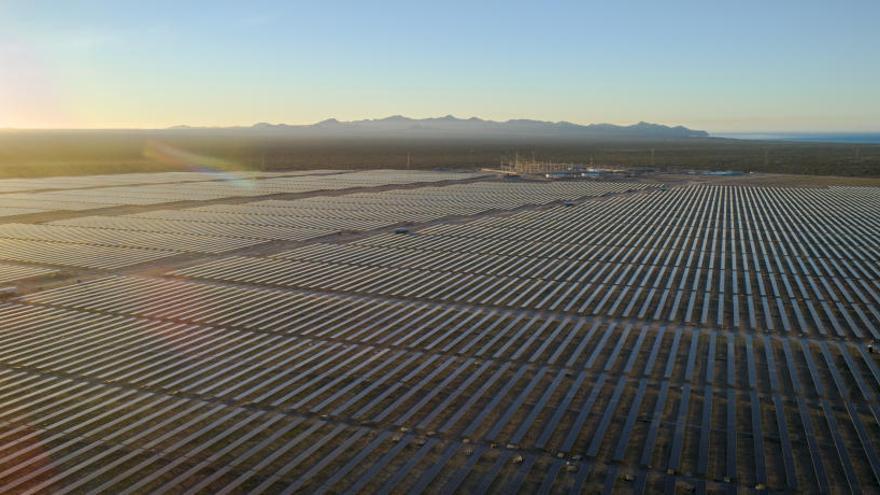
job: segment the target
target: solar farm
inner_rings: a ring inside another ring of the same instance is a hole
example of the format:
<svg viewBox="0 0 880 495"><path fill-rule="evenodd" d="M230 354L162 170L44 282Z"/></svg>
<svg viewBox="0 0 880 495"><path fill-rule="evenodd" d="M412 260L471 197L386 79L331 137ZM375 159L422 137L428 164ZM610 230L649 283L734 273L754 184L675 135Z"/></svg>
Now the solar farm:
<svg viewBox="0 0 880 495"><path fill-rule="evenodd" d="M880 189L867 187L798 187L644 182L503 180L471 171L316 170L215 176L186 172L0 180L0 286L14 290L0 304L0 493L254 493L880 493Z"/></svg>

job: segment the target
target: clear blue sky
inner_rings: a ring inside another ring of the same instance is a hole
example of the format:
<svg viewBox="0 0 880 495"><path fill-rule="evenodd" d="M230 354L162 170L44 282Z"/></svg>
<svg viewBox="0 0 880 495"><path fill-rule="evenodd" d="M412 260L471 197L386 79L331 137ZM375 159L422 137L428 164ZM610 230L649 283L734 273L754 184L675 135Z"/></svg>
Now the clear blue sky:
<svg viewBox="0 0 880 495"><path fill-rule="evenodd" d="M429 1L328 1L0 0L0 127L159 127L173 125L242 125L260 121L308 123L331 117L347 120L401 114L418 117L450 114L498 119L532 118L556 121L630 123L641 120L685 125L717 132L754 131L880 131L880 0L648 1Z"/></svg>

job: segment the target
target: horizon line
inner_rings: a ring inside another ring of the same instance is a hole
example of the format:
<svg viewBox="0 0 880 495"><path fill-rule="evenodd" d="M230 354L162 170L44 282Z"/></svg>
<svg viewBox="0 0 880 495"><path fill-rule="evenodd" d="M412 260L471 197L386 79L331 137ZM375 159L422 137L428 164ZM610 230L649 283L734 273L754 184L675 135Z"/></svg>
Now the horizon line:
<svg viewBox="0 0 880 495"><path fill-rule="evenodd" d="M348 120L341 120L335 117L329 117L308 123L271 122L263 120L242 124L202 125L181 123L165 125L129 126L60 127L0 127L0 132L34 131L160 131L193 129L198 130L250 129L261 124L275 126L308 127L327 122L335 121L343 124L348 123L371 122L400 118L417 121L424 120L456 119L461 121L478 120L485 122L502 124L520 121L527 121L550 124L569 124L581 126L611 125L621 127L629 127L643 123L671 127L682 127L695 131L703 131L709 133L712 137L723 134L732 135L761 134L822 134L835 135L858 134L880 134L880 128L871 130L859 129L830 130L826 129L795 130L785 129L723 130L692 127L685 124L671 124L641 120L624 123L607 122L592 122L586 123L567 120L544 120L526 117L520 117L503 120L496 120L476 116L460 117L451 114L423 117L411 117L400 114L393 114L383 117L371 117Z"/></svg>
<svg viewBox="0 0 880 495"><path fill-rule="evenodd" d="M162 127L130 127L126 126L122 127L0 127L0 132L45 132L62 131L66 132L85 131L160 131L209 130L242 129L251 129L257 124L245 125L230 125L206 126L179 124ZM787 135L825 135L880 134L880 130L863 130L859 129L845 130L721 130L699 129L683 126L695 131L704 131L710 134L710 137L722 137L726 135L772 134ZM280 123L271 125L306 126L315 124L288 124ZM580 125L591 125L589 124L576 124ZM610 124L624 126L620 124ZM551 123L555 122L545 121Z"/></svg>

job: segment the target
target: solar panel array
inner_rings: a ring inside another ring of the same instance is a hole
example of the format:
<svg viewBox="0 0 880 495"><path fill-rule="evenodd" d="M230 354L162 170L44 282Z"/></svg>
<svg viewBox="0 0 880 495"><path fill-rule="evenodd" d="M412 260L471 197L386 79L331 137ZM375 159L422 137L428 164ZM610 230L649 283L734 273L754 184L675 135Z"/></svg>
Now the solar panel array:
<svg viewBox="0 0 880 495"><path fill-rule="evenodd" d="M298 220L280 215L255 215L215 214L192 210L162 210L122 216L79 216L46 224L0 223L0 260L5 260L86 269L114 269L151 262L183 253L213 254L245 248L272 240L304 240L336 233L345 230L367 230L396 223L386 218L379 220L312 217ZM19 181L21 187L52 187L70 186L56 191L21 193L35 204L56 205L45 196L67 194L89 198L83 203L74 202L69 208L81 210L122 205L160 203L173 199L213 199L237 196L263 196L280 192L309 192L326 189L330 190L467 179L474 178L476 174L456 173L370 171L332 174L317 170L314 176L294 173L290 176L279 173L251 173L260 180L244 184L220 180L206 181L203 174L163 174L158 178L146 177L147 185L127 186L113 185L142 179L140 173L129 179L106 176L76 180L47 179ZM151 197L156 188L177 189L176 196ZM11 198L16 195L0 194L0 203ZM169 175L183 181L168 184Z"/></svg>
<svg viewBox="0 0 880 495"><path fill-rule="evenodd" d="M476 183L377 191L322 198L256 201L111 217L85 217L40 225L0 225L0 234L86 246L112 246L115 238L90 235L182 228L155 242L190 246L183 235L242 239L255 229L343 231L478 215L416 228L414 234L367 234L295 244L285 241L257 255L223 255L160 275L110 275L30 294L0 307L0 487L7 492L219 493L620 492L874 492L879 491L880 363L865 343L879 336L877 212L880 194L869 188L816 189L692 186L661 191L630 183ZM598 197L575 204L486 214L581 197ZM150 235L131 239L148 251Z"/></svg>
<svg viewBox="0 0 880 495"><path fill-rule="evenodd" d="M138 173L99 175L65 176L38 178L0 179L0 192L18 192L61 189L76 189L125 185L154 184L185 182L200 182L205 181L210 177L198 172L167 172L165 173ZM287 174L295 175L297 172L288 172ZM308 171L308 175L317 171Z"/></svg>
<svg viewBox="0 0 880 495"><path fill-rule="evenodd" d="M331 174L336 171L306 171L281 173L259 172L238 172L234 174L217 174L190 172L146 173L17 179L0 179L0 216L13 216L62 210L79 211L123 205L138 204L150 204L160 202L175 190L197 191L199 195L205 192L240 188L257 180L278 177ZM178 196L171 196L171 200L179 200Z"/></svg>
<svg viewBox="0 0 880 495"><path fill-rule="evenodd" d="M170 173L154 178L147 174L123 174L116 176L102 176L59 179L55 178L10 180L0 181L0 216L7 216L65 210L82 211L128 205L151 205L184 201L212 200L241 197L256 197L274 194L285 194L390 185L465 179L479 177L479 174L464 173L401 172L375 170L346 173L330 173L334 171L317 171L274 173L259 172L224 174ZM129 175L136 177L125 179Z"/></svg>
<svg viewBox="0 0 880 495"><path fill-rule="evenodd" d="M25 265L19 265L7 263L0 263L0 283L5 283L25 279L53 274L58 272L56 270L42 267Z"/></svg>
<svg viewBox="0 0 880 495"><path fill-rule="evenodd" d="M517 184L473 183L380 192L366 192L333 197L331 201L324 196L290 200L266 200L232 204L216 204L183 209L156 210L134 214L110 216L84 216L50 222L48 229L77 227L76 233L86 236L89 229L106 229L120 232L115 235L122 239L141 239L143 232L218 237L264 241L275 240L301 241L349 231L365 231L402 223L425 222L451 216L471 215L497 209L515 209L523 206L641 188L645 186L621 183L537 184L525 188ZM89 237L108 237L95 234Z"/></svg>

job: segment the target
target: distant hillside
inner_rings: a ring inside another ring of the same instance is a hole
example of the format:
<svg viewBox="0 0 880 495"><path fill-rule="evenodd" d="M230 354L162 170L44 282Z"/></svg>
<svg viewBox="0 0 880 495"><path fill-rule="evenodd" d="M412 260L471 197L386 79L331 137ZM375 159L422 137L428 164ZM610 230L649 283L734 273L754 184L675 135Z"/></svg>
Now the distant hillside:
<svg viewBox="0 0 880 495"><path fill-rule="evenodd" d="M644 122L628 126L605 124L580 125L568 122L551 122L522 119L499 122L477 118L461 119L450 115L437 118L415 119L397 115L385 118L343 122L335 119L330 119L310 125L296 125L261 123L248 127L224 128L201 128L185 126L176 126L170 130L186 132L214 132L221 131L269 134L308 138L337 138L348 137L371 138L393 138L484 139L539 138L544 139L597 139L620 138L673 139L710 137L707 132L679 126L674 127Z"/></svg>
<svg viewBox="0 0 880 495"><path fill-rule="evenodd" d="M469 168L493 167L518 155L546 161L668 168L725 169L802 174L880 177L880 144L826 143L746 140L709 137L702 131L642 123L631 126L585 125L518 120L498 122L450 117L418 120L401 117L353 122L328 121L302 126L261 124L246 127L107 130L56 130L0 131L0 177L20 177L221 168L278 170L328 168L429 168L442 167Z"/></svg>

